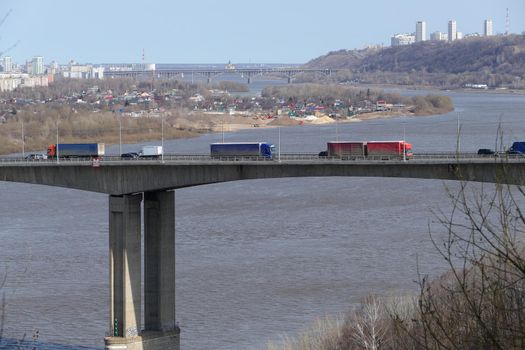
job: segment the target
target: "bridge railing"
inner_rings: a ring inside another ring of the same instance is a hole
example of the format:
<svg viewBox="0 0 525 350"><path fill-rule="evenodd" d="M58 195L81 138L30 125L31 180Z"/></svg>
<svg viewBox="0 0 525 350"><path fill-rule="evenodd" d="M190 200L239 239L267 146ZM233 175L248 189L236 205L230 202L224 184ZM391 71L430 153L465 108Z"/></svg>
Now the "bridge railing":
<svg viewBox="0 0 525 350"><path fill-rule="evenodd" d="M284 154L276 155L271 159L264 157L243 156L227 157L212 157L208 154L167 154L162 157L152 158L137 158L135 159L123 158L117 155L111 155L105 156L97 162L93 162L90 158L61 158L58 162L62 165L95 165L107 163L117 163L135 164L139 162L142 164L150 162L205 162L209 161L216 162L261 162L284 161L290 162L297 161L334 162L356 162L399 161L404 159L400 156L379 155L375 156L356 156L328 157L310 153L286 153ZM484 161L488 160L509 161L525 161L525 155L515 154L478 155L477 153L450 153L419 153L405 159L408 161L422 161L449 162L461 160L464 161ZM57 159L27 159L20 157L0 157L0 165L19 165L24 166L57 164Z"/></svg>

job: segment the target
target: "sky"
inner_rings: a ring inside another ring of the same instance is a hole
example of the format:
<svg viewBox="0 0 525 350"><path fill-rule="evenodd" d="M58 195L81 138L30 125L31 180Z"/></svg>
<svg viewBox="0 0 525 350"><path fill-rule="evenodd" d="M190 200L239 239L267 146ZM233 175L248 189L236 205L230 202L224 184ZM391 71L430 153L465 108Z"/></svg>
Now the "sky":
<svg viewBox="0 0 525 350"><path fill-rule="evenodd" d="M12 57L14 62L21 64L35 56L43 56L45 64L54 61L64 64L72 60L82 63L228 63L303 63L332 51L343 49L358 49L370 45L390 45L390 38L394 33L415 33L415 23L420 20L427 22L427 34L436 31L447 32L448 20L456 20L458 31L464 33L482 33L484 19L493 19L494 33L505 33L507 8L509 9L509 32L519 34L525 31L525 0L372 0L266 0L262 1L242 0L149 0L145 1L127 0L0 0L0 18L6 18L0 25L0 52Z"/></svg>

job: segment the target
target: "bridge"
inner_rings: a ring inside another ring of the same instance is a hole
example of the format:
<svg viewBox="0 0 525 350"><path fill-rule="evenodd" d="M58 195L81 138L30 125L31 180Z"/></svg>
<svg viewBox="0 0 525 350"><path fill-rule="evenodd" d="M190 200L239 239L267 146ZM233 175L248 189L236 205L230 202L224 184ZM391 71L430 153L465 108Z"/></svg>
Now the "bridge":
<svg viewBox="0 0 525 350"><path fill-rule="evenodd" d="M282 155L274 160L247 158L212 159L208 156L188 155L169 155L157 160L121 160L117 157L108 157L98 162L86 160L64 160L30 161L13 158L0 159L0 181L7 181L56 186L109 194L109 269L110 273L109 328L111 336L105 337L105 345L107 350L126 349L135 350L180 349L180 333L175 318L175 189L214 183L265 178L344 176L349 177L396 177L505 183L519 185L525 184L525 158L493 157L480 157L467 155L429 156L415 157L407 161L400 159L348 159L320 158L315 155ZM142 275L141 271L142 261L141 230L142 222L144 227L144 294L141 289ZM141 307L143 302L144 314Z"/></svg>
<svg viewBox="0 0 525 350"><path fill-rule="evenodd" d="M205 78L208 84L214 78L221 75L229 75L234 74L247 79L247 83L250 84L253 78L257 76L267 76L280 77L286 79L290 84L295 76L306 73L315 75L315 77L330 76L338 70L334 69L313 69L291 68L239 68L225 69L170 69L148 70L107 70L103 72L105 77L115 78L119 77L139 79L182 79L186 77L201 77Z"/></svg>

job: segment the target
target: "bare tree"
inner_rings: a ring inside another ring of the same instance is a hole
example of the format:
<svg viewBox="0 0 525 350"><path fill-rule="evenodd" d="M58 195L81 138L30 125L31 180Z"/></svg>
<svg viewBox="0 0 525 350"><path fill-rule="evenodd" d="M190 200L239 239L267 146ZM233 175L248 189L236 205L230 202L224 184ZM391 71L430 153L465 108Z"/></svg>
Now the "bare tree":
<svg viewBox="0 0 525 350"><path fill-rule="evenodd" d="M385 315L385 308L380 298L371 296L365 300L359 313L354 314L351 321L351 329L352 327L351 337L359 348L366 350L377 350L381 349L384 342L387 331L384 323Z"/></svg>

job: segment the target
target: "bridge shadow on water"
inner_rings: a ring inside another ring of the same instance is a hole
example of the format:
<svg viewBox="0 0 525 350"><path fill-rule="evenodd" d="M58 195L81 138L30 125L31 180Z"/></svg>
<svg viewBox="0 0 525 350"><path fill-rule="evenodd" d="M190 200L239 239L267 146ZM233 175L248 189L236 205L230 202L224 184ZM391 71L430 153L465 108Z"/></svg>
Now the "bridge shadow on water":
<svg viewBox="0 0 525 350"><path fill-rule="evenodd" d="M64 345L60 344L48 343L40 341L28 340L24 340L8 338L0 338L0 350L52 350L102 350L104 347L90 347L75 345Z"/></svg>

